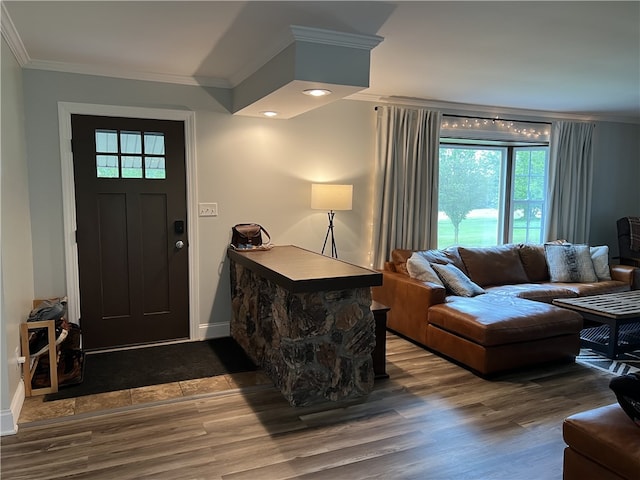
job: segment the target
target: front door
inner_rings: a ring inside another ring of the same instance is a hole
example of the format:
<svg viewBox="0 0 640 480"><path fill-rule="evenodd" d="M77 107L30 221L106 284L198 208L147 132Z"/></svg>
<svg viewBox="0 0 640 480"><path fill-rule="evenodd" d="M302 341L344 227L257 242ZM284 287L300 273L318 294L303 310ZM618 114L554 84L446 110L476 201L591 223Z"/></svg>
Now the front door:
<svg viewBox="0 0 640 480"><path fill-rule="evenodd" d="M80 319L85 349L100 349L189 338L188 247L186 227L186 187L184 122L178 121L71 115L76 206L78 258L80 293Z"/></svg>

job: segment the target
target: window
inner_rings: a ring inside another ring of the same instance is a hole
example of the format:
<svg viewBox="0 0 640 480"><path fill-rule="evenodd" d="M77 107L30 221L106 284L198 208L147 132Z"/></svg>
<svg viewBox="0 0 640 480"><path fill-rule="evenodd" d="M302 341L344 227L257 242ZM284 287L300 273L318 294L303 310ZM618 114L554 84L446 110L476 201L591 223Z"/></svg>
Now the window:
<svg viewBox="0 0 640 480"><path fill-rule="evenodd" d="M155 132L126 131L110 130L96 130L95 134L96 150L96 172L98 178L129 178L166 179L164 134Z"/></svg>
<svg viewBox="0 0 640 480"><path fill-rule="evenodd" d="M525 146L503 141L470 142L452 139L441 139L440 151L439 186L438 248L445 248L452 245L485 246L516 242L542 243L548 156L548 145Z"/></svg>

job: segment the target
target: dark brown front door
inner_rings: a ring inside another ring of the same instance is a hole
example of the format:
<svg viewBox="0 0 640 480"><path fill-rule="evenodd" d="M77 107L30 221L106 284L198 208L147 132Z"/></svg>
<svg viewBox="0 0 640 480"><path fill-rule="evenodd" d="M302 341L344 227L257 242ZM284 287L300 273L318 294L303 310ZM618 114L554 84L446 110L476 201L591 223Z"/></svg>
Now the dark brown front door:
<svg viewBox="0 0 640 480"><path fill-rule="evenodd" d="M188 248L186 225L186 189L184 124L180 121L156 120L72 115L74 178L75 182L80 299L80 319L85 349L109 348L185 338L189 337L188 286Z"/></svg>

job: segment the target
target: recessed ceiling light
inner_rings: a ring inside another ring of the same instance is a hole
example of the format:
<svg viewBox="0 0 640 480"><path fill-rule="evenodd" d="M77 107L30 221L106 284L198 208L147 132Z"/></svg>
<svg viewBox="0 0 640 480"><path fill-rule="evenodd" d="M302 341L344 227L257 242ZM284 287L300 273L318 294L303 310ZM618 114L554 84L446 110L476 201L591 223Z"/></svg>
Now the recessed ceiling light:
<svg viewBox="0 0 640 480"><path fill-rule="evenodd" d="M278 112L274 111L262 111L261 114L268 117L274 117L278 115Z"/></svg>
<svg viewBox="0 0 640 480"><path fill-rule="evenodd" d="M307 89L302 92L306 95L317 97L325 96L330 94L332 93L330 90L326 89Z"/></svg>

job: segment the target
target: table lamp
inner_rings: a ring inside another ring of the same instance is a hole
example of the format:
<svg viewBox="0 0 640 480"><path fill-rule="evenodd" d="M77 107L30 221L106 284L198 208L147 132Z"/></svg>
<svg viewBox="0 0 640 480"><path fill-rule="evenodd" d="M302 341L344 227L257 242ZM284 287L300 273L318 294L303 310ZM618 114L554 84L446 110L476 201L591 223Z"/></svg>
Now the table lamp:
<svg viewBox="0 0 640 480"><path fill-rule="evenodd" d="M320 184L312 184L311 195L311 209L327 210L329 223L322 250L323 256L329 236L331 236L331 257L338 258L337 250L334 235L334 226L333 221L336 210L352 210L352 197L353 185Z"/></svg>

